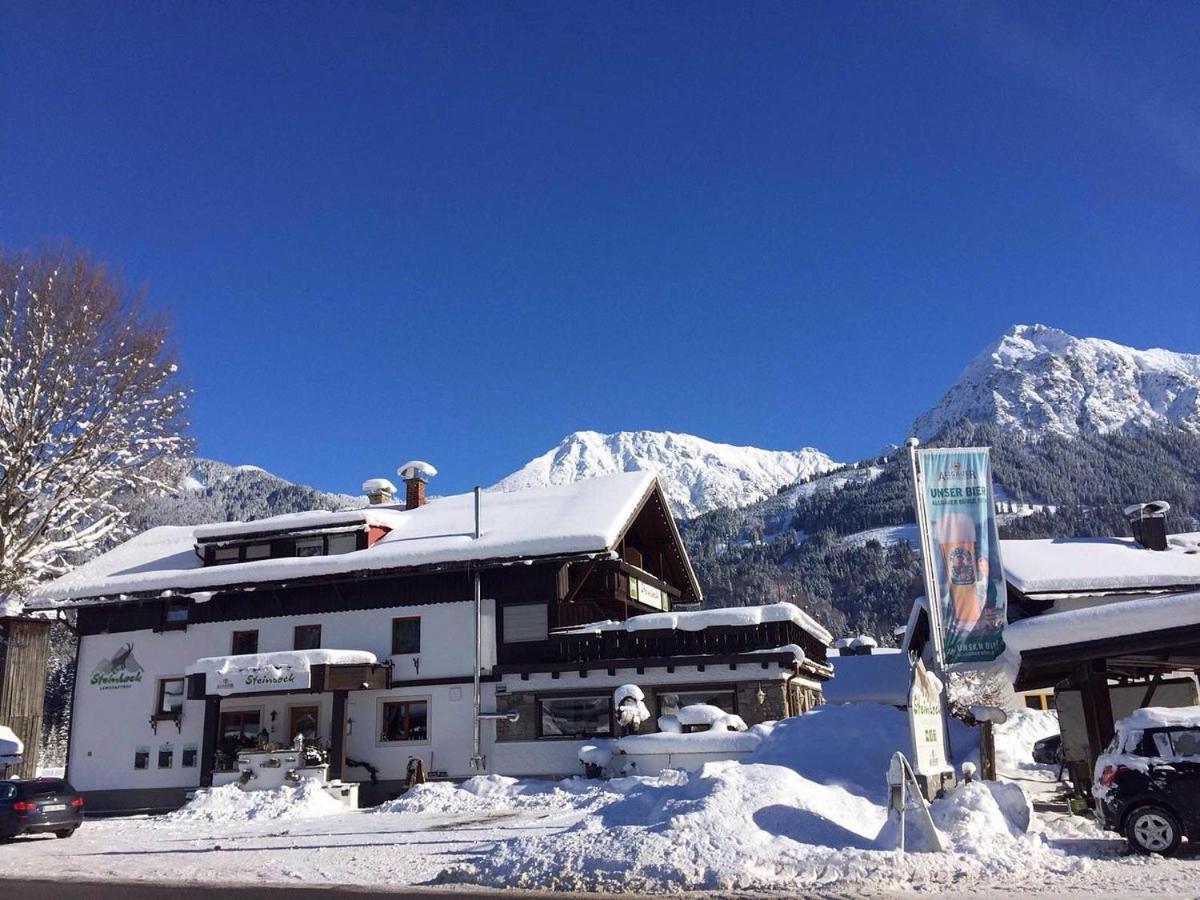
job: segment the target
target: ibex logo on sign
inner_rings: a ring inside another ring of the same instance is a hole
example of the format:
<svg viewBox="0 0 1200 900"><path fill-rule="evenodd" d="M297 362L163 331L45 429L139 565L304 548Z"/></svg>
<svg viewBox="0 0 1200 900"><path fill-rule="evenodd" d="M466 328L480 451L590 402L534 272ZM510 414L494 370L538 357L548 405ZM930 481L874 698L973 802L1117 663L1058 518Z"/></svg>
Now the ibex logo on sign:
<svg viewBox="0 0 1200 900"><path fill-rule="evenodd" d="M127 688L143 680L143 668L133 656L133 646L131 642L116 652L111 658L103 661L96 667L89 682L102 690Z"/></svg>

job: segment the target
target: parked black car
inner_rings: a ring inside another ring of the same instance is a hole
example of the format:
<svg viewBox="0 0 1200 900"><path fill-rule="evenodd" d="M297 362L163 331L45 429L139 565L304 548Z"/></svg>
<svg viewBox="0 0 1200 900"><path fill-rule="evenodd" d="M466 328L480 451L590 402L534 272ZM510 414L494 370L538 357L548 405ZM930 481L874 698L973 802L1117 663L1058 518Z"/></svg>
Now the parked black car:
<svg viewBox="0 0 1200 900"><path fill-rule="evenodd" d="M1200 706L1177 709L1142 709L1116 724L1116 734L1106 751L1097 761L1093 789L1106 828L1124 834L1132 850L1139 853L1169 855L1177 850L1183 838L1200 842Z"/></svg>
<svg viewBox="0 0 1200 900"><path fill-rule="evenodd" d="M1062 761L1062 740L1061 735L1055 734L1037 741L1033 744L1033 760L1039 764L1048 765L1060 765Z"/></svg>
<svg viewBox="0 0 1200 900"><path fill-rule="evenodd" d="M66 780L54 778L38 778L26 780L0 780L0 840L5 840L21 834L52 833L61 838L70 837L83 821L83 798Z"/></svg>

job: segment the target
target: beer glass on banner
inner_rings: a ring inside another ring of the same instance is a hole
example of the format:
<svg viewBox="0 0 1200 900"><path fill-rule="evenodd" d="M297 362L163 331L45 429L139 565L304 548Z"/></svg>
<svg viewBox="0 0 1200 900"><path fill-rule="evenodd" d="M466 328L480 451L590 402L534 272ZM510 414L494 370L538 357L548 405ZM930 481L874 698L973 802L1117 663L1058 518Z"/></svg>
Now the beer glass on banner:
<svg viewBox="0 0 1200 900"><path fill-rule="evenodd" d="M935 527L941 559L946 576L955 623L959 629L967 630L975 626L980 619L984 605L988 563L986 557L980 559L974 519L965 514L950 512L938 518Z"/></svg>

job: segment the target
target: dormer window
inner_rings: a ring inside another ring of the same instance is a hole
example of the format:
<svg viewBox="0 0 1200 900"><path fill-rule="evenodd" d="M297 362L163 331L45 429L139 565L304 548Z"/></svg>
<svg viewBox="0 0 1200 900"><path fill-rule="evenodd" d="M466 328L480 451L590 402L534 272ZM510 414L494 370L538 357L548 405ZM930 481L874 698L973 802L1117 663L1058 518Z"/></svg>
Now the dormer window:
<svg viewBox="0 0 1200 900"><path fill-rule="evenodd" d="M244 546L244 560L249 561L271 558L271 543L259 543Z"/></svg>
<svg viewBox="0 0 1200 900"><path fill-rule="evenodd" d="M218 547L213 549L213 564L218 565L240 562L240 548L235 546L231 547Z"/></svg>

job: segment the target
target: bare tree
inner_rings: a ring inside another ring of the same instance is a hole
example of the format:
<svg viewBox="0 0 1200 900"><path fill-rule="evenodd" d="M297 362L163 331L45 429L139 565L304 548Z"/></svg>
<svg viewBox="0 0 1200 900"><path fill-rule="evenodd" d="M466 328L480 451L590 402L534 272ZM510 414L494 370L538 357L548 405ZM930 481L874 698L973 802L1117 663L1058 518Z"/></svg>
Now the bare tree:
<svg viewBox="0 0 1200 900"><path fill-rule="evenodd" d="M129 294L100 266L76 252L44 253L34 257L0 252L0 608L7 596L19 597L38 581L61 574L120 532L125 518L121 499L131 494L168 487L170 464L190 450L190 440L183 435L187 391L181 387L165 321L144 313L141 294Z"/></svg>

